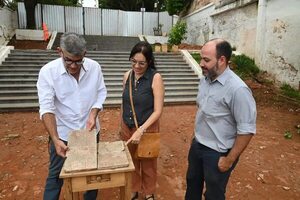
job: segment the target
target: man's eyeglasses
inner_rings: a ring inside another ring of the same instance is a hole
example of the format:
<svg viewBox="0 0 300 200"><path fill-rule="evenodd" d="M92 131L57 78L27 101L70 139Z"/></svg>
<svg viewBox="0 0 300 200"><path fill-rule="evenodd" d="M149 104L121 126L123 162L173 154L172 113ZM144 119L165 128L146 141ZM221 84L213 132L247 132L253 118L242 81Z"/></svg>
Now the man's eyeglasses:
<svg viewBox="0 0 300 200"><path fill-rule="evenodd" d="M148 63L145 61L137 61L134 59L130 59L132 65L136 65L137 64L142 67L143 67Z"/></svg>
<svg viewBox="0 0 300 200"><path fill-rule="evenodd" d="M75 61L69 59L64 56L63 52L62 51L63 57L63 58L66 64L68 65L72 65L74 63L79 66L79 65L83 65L84 61L84 59L79 60Z"/></svg>

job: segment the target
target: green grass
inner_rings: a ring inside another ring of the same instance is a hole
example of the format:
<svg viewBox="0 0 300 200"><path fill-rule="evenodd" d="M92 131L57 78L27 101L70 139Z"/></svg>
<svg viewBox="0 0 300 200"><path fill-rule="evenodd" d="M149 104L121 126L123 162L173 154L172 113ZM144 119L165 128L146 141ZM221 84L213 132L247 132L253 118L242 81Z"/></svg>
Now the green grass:
<svg viewBox="0 0 300 200"><path fill-rule="evenodd" d="M289 85L285 83L286 84L283 84L280 88L283 95L287 96L296 100L300 102L300 92L293 88Z"/></svg>
<svg viewBox="0 0 300 200"><path fill-rule="evenodd" d="M199 65L201 58L200 53L191 53L191 55Z"/></svg>

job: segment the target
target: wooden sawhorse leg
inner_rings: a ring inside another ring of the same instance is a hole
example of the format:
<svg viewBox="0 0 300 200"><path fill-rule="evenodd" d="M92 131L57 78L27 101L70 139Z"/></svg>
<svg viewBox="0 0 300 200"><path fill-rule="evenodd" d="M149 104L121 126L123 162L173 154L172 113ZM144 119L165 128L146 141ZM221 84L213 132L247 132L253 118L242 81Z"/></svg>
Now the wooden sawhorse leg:
<svg viewBox="0 0 300 200"><path fill-rule="evenodd" d="M131 198L131 189L132 183L131 176L131 172L127 172L126 174L125 172L125 186L120 187L120 200L130 200Z"/></svg>
<svg viewBox="0 0 300 200"><path fill-rule="evenodd" d="M65 179L64 180L64 187L63 185L64 191L64 199L67 200L79 200L79 192L77 192L73 193L72 190L71 178L67 178Z"/></svg>

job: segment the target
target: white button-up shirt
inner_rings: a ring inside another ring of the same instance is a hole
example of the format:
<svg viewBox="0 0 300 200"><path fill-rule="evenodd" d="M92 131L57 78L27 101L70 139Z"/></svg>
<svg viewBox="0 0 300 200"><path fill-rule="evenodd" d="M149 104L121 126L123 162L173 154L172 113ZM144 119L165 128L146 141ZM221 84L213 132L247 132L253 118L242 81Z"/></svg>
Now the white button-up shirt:
<svg viewBox="0 0 300 200"><path fill-rule="evenodd" d="M95 61L88 58L84 58L83 68L81 67L78 83L75 78L66 71L62 58L59 58L50 62L40 69L37 85L40 109L40 117L46 113L55 113L58 133L60 139L67 141L69 132L72 130L85 129L86 123L90 112L92 108L96 108L103 109L103 104L106 98L107 92L104 82L104 80L100 65ZM98 118L96 121L97 132L100 127Z"/></svg>

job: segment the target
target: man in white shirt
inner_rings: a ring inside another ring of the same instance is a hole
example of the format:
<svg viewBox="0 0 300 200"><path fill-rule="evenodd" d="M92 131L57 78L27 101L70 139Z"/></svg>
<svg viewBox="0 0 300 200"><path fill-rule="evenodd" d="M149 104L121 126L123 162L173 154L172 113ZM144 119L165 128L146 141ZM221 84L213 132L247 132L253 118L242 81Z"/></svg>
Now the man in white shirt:
<svg viewBox="0 0 300 200"><path fill-rule="evenodd" d="M95 129L99 132L100 128L98 117L98 112L103 108L103 104L106 98L107 91L104 82L104 80L100 65L95 61L85 57L86 49L86 42L82 37L74 33L64 33L60 40L60 46L58 50L60 58L50 62L41 68L37 82L40 110L40 116L50 136L50 160L48 177L46 183L44 195L44 200L58 200L63 182L58 176L62 168L66 156L68 136L71 130L86 129L90 130ZM96 199L97 191L87 191L84 196L85 199Z"/></svg>

